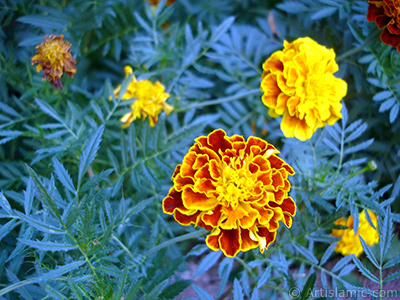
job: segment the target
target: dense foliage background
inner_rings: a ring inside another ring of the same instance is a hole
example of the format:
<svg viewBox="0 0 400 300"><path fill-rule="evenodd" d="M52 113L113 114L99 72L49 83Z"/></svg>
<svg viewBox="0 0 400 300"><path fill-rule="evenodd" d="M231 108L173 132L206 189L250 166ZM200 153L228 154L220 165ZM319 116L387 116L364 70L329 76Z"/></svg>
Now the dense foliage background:
<svg viewBox="0 0 400 300"><path fill-rule="evenodd" d="M309 299L311 288L362 291L378 300L400 278L398 229L400 196L400 55L394 48L382 44L376 24L366 22L367 1L331 0L264 1L256 0L179 0L167 8L162 0L157 9L140 0L52 1L0 0L0 7L0 225L0 299L172 299L191 285L198 298L271 299ZM208 249L204 242L205 230L181 226L170 217L162 213L161 203L172 184L170 178L196 137L207 134L217 128L223 128L229 135L258 136L275 145L281 152L280 156L294 168L291 195L297 204L298 211L291 229L280 227L276 242L262 254L256 249L229 259ZM335 75L348 82L348 92L343 102L343 119L334 125L320 129L306 142L285 138L279 128L279 119L272 119L261 101L260 83L263 63L273 52L282 48L283 41L307 36L336 51L339 70ZM119 118L129 110L129 103L118 98L108 101L115 87L122 82L122 90L129 83L124 77L124 65L131 65L138 79L160 80L171 95L168 102L176 108L167 118L163 113L154 129L138 119L128 129L121 129ZM47 34L63 34L72 45L72 54L77 61L77 72L73 79L65 76L61 79L66 90L55 90L31 65L31 58ZM358 214L367 208L378 214L380 243L371 248L365 245L362 257L344 256L334 253L335 238L329 235L337 218L353 215L357 224ZM214 266L218 272L218 291L213 294L191 282ZM190 281L181 275L193 262L198 268ZM336 298L337 294L320 297ZM353 299L362 298L359 292Z"/></svg>

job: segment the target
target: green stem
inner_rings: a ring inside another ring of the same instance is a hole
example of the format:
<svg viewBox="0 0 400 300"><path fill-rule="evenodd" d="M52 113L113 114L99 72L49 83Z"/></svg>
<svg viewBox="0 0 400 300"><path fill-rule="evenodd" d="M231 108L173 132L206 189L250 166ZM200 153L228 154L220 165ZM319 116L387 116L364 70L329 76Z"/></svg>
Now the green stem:
<svg viewBox="0 0 400 300"><path fill-rule="evenodd" d="M380 31L377 31L374 33L365 40L364 41L361 45L355 48L353 48L341 54L342 55L337 56L336 61L338 62L360 51L361 51L369 46L373 43L376 42L376 38L380 33Z"/></svg>
<svg viewBox="0 0 400 300"><path fill-rule="evenodd" d="M251 96L261 94L261 92L259 88L236 94L236 95L220 98L219 98L212 100L200 102L195 103L186 107L182 107L181 109L178 109L174 112L184 112L189 110L193 108L209 106L228 102L232 101Z"/></svg>
<svg viewBox="0 0 400 300"><path fill-rule="evenodd" d="M144 256L147 256L151 254L164 248L174 244L180 242L194 238L202 236L206 231L206 230L202 228L202 229L197 231L186 234L169 240L156 246L144 253Z"/></svg>

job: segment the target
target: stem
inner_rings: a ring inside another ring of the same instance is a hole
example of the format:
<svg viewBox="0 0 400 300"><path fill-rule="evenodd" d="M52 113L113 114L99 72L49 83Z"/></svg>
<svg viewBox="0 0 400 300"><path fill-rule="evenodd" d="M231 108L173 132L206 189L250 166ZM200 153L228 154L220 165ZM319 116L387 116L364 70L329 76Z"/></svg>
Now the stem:
<svg viewBox="0 0 400 300"><path fill-rule="evenodd" d="M164 248L179 242L187 240L201 236L205 233L205 229L203 229L193 232L177 237L176 237L165 242L160 244L144 253L144 256L147 256L154 252L158 251Z"/></svg>
<svg viewBox="0 0 400 300"><path fill-rule="evenodd" d="M250 96L261 94L261 92L259 88L236 94L236 95L220 98L219 98L212 100L200 102L195 103L186 107L176 110L176 112L184 112L189 110L193 108L209 106L228 102L236 100Z"/></svg>
<svg viewBox="0 0 400 300"><path fill-rule="evenodd" d="M377 31L374 33L365 40L364 41L361 45L355 48L353 48L345 52L338 56L337 55L336 61L338 62L364 49L373 43L376 42L376 38L380 33L380 31Z"/></svg>

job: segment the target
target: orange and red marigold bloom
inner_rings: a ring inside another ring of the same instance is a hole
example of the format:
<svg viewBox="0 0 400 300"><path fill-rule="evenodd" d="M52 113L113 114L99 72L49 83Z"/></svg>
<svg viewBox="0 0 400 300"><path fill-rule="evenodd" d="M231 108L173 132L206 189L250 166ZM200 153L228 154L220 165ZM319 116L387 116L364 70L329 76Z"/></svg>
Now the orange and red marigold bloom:
<svg viewBox="0 0 400 300"><path fill-rule="evenodd" d="M258 247L262 253L274 240L281 220L289 229L292 224L292 218L296 212L296 204L288 194L291 186L287 176L295 174L293 169L276 155L279 153L274 146L257 137L249 137L246 142L242 136L236 135L229 137L222 129L218 129L206 136L200 136L183 159L182 163L177 166L172 177L174 184L163 202L163 211L168 214L173 214L176 221L185 226L193 224L203 227L211 232L206 239L207 246L216 251L221 249L226 256L233 257L241 251L246 251Z"/></svg>
<svg viewBox="0 0 400 300"><path fill-rule="evenodd" d="M397 50L400 54L400 0L368 0L369 6L367 15L367 19L370 23L374 21L379 29L383 30L380 37L382 42L387 45L397 48Z"/></svg>
<svg viewBox="0 0 400 300"><path fill-rule="evenodd" d="M48 80L54 88L59 88L64 89L60 79L63 75L63 71L72 78L76 71L76 63L71 54L71 44L68 42L63 40L64 36L62 35L49 35L44 38L45 41L36 47L38 53L32 57L31 64L38 64L36 67L37 72L44 71L44 76L43 80Z"/></svg>

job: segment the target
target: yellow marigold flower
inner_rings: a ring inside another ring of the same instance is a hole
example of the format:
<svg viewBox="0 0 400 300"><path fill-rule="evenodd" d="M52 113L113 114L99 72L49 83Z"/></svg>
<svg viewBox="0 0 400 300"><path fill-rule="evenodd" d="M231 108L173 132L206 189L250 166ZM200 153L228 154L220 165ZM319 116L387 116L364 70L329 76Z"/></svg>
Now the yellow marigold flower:
<svg viewBox="0 0 400 300"><path fill-rule="evenodd" d="M286 137L295 137L302 141L311 138L316 129L327 124L332 125L341 117L341 99L347 94L347 83L341 79L337 78L332 74L338 70L338 66L335 61L335 53L333 49L328 49L307 37L298 39L291 43L284 41L284 49L274 53L264 62L261 89L263 93L262 101L269 109L269 116L274 117L282 116L281 129Z"/></svg>
<svg viewBox="0 0 400 300"><path fill-rule="evenodd" d="M355 254L358 258L363 252L363 248L359 238L361 236L367 245L371 246L379 242L379 235L378 231L371 226L366 218L364 211L359 214L359 224L356 236L353 227L353 219L354 221L353 215L346 219L341 217L335 221L335 225L340 225L349 227L346 229L333 229L331 235L342 239L338 241L334 250L338 253L340 253L345 256L346 255ZM368 210L368 213L376 229L378 225L377 217L374 212Z"/></svg>
<svg viewBox="0 0 400 300"><path fill-rule="evenodd" d="M49 35L44 38L45 41L36 47L38 53L32 57L31 64L38 64L36 67L37 72L44 71L44 76L43 80L48 80L54 88L59 88L64 89L60 80L64 72L72 78L76 71L76 63L71 54L71 44L68 42L63 40L64 36L62 35Z"/></svg>
<svg viewBox="0 0 400 300"><path fill-rule="evenodd" d="M148 0L149 3L153 6L157 7L159 3L162 0ZM176 2L176 0L167 0L166 5L167 6L169 6Z"/></svg>
<svg viewBox="0 0 400 300"><path fill-rule="evenodd" d="M125 100L133 98L138 98L131 105L132 112L125 114L120 120L125 123L125 124L120 127L125 128L129 126L131 122L140 117L143 121L148 115L151 128L154 127L158 120L158 115L164 110L167 115L173 110L173 107L165 102L171 94L165 93L165 87L159 82L153 83L148 80L143 80L137 81L134 75L128 86L126 93L122 96L121 100ZM131 66L125 66L125 73L127 77L133 73ZM114 91L115 98L119 96L121 85L119 85Z"/></svg>
<svg viewBox="0 0 400 300"><path fill-rule="evenodd" d="M246 251L258 247L262 253L275 239L279 225L278 221L282 221L289 229L292 224L292 218L296 212L296 205L292 198L288 196L290 185L287 175L293 175L294 171L288 164L277 156L278 152L274 146L257 137L249 137L246 142L243 137L238 135L228 137L222 129L218 129L206 136L201 136L195 139L196 143L190 148L182 163L177 166L171 178L174 184L163 201L163 211L168 214L173 214L176 221L185 226L193 224L203 227L211 232L206 239L207 246L215 251L221 249L226 256L233 257L241 251Z"/></svg>

